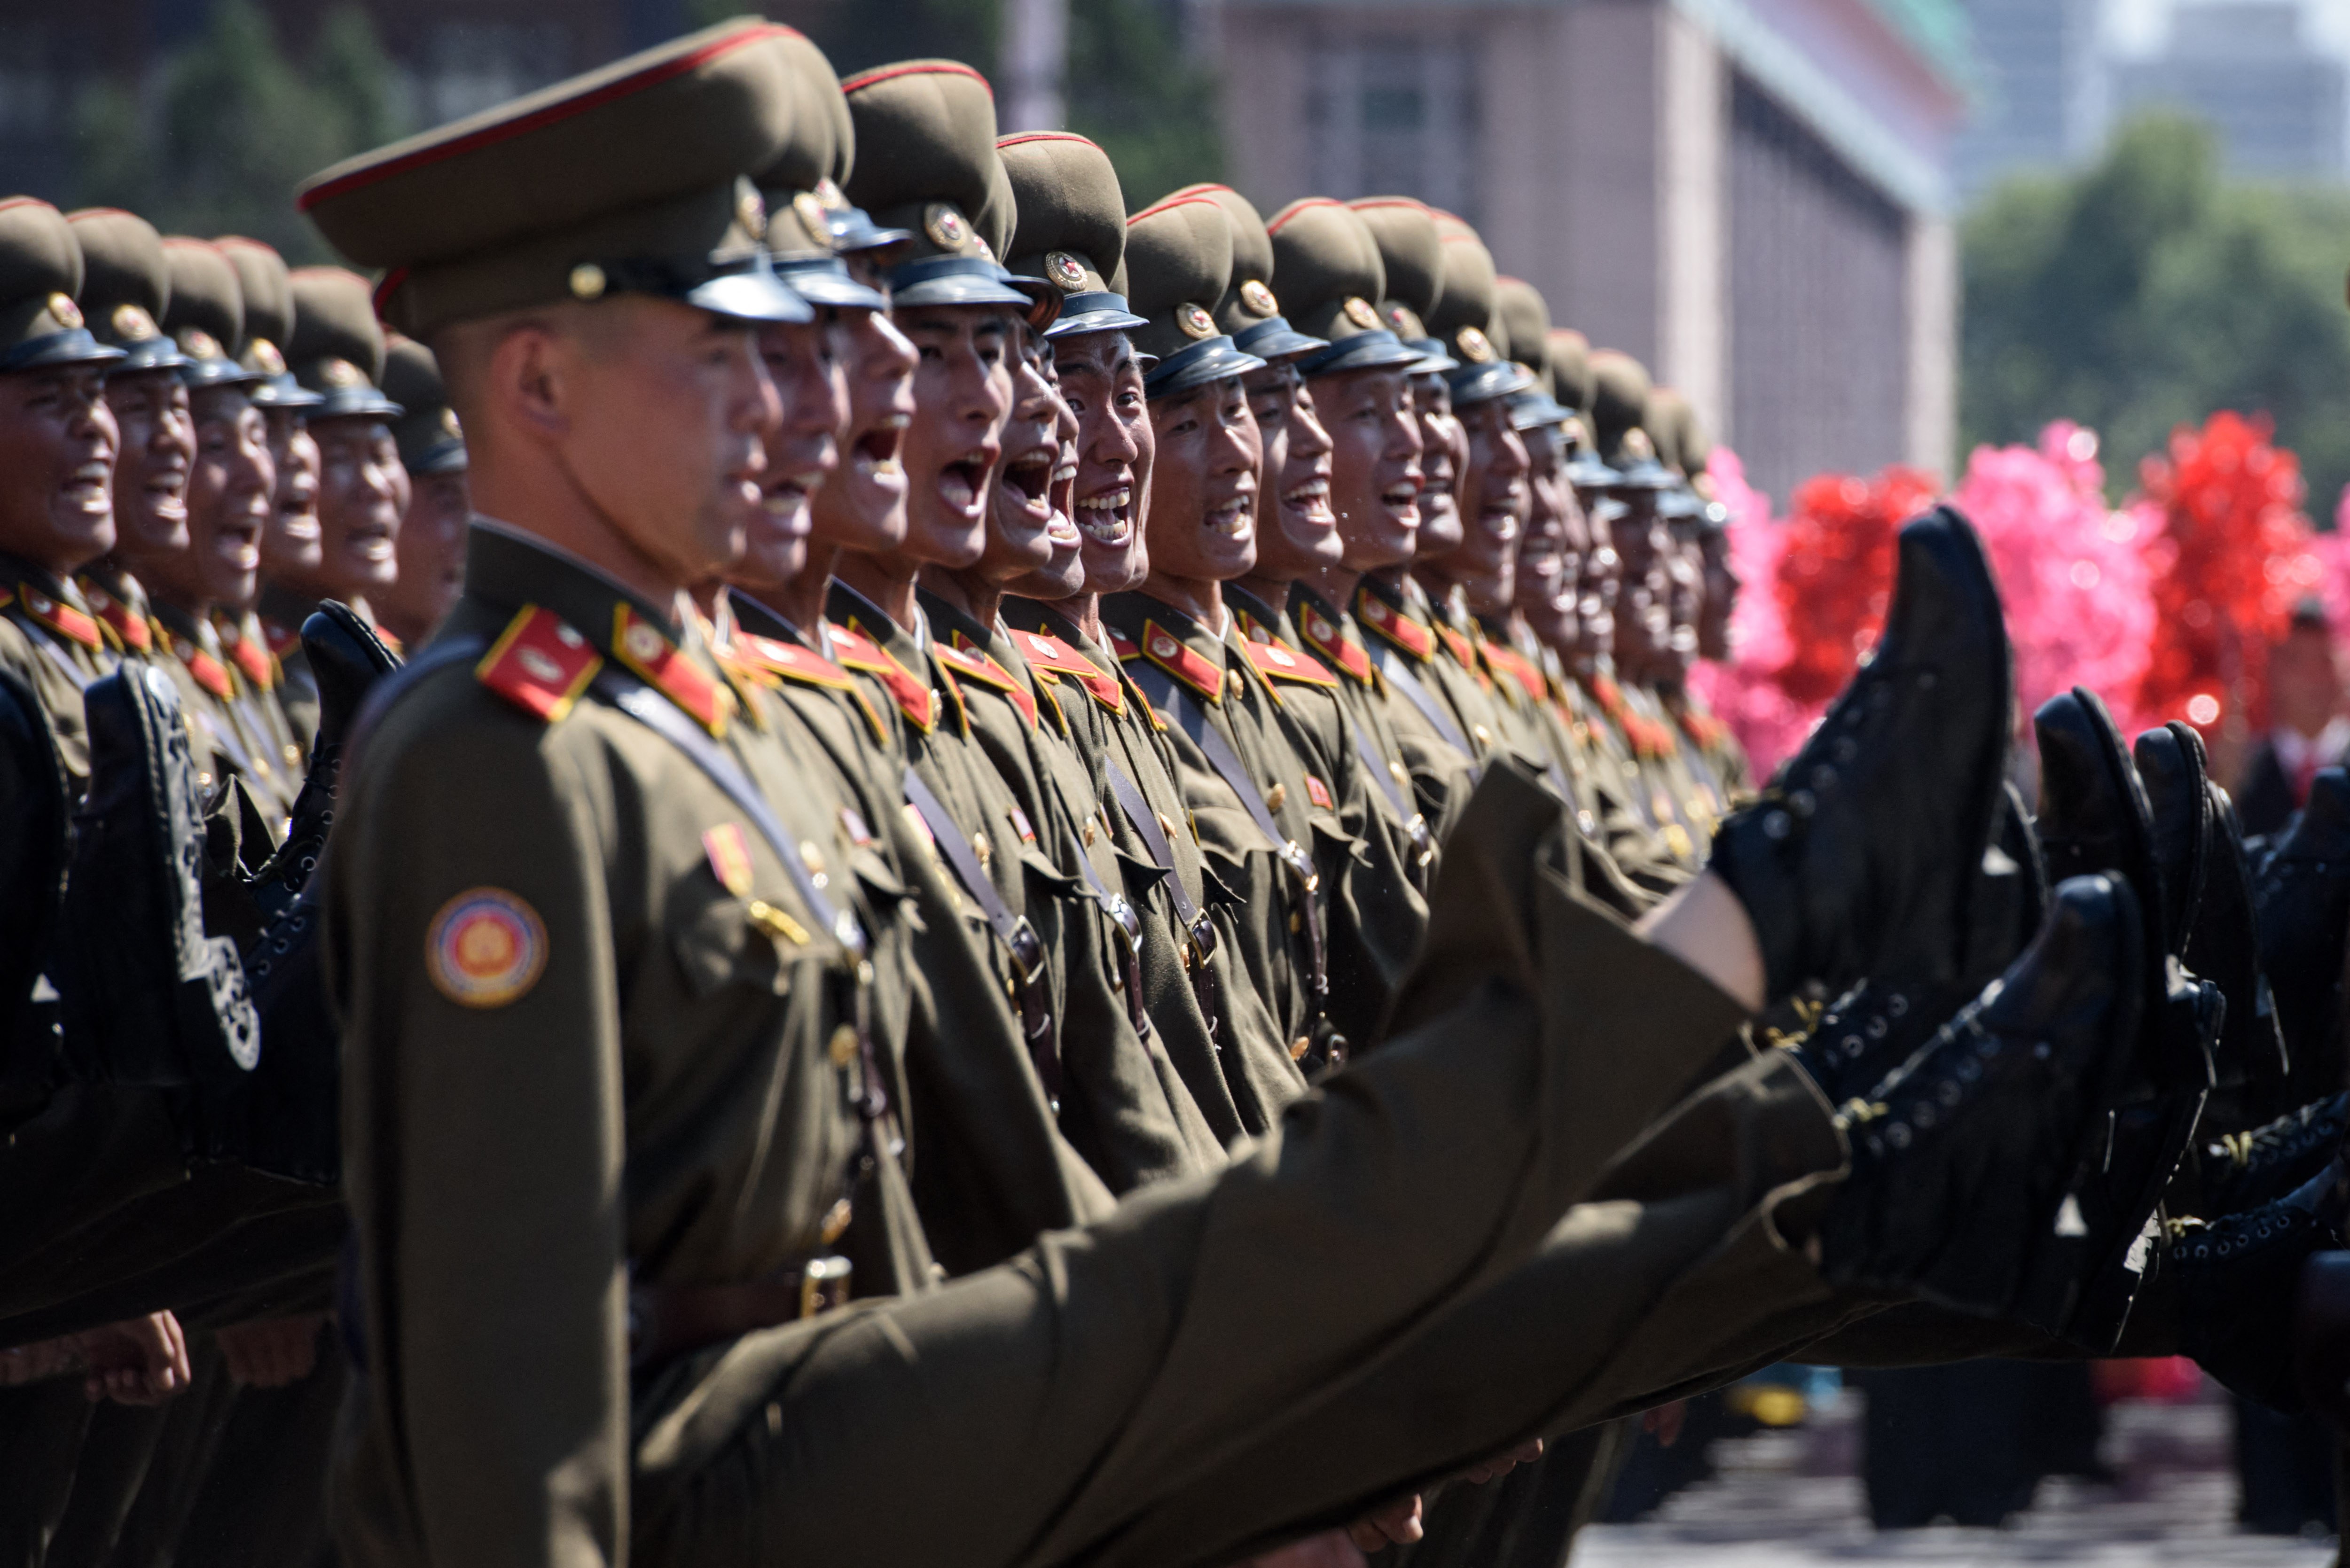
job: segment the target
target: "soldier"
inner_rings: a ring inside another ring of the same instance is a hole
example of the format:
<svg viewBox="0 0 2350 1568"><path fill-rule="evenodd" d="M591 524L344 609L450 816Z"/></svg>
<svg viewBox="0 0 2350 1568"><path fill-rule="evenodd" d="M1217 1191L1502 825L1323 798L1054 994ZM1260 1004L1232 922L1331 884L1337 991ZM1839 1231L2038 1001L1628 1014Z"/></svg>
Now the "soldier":
<svg viewBox="0 0 2350 1568"><path fill-rule="evenodd" d="M394 441L410 480L411 497L399 528L394 580L372 601L385 626L405 645L422 647L462 590L463 539L471 511L464 439L429 349L403 337L388 341L383 378L385 397L404 410L393 427Z"/></svg>

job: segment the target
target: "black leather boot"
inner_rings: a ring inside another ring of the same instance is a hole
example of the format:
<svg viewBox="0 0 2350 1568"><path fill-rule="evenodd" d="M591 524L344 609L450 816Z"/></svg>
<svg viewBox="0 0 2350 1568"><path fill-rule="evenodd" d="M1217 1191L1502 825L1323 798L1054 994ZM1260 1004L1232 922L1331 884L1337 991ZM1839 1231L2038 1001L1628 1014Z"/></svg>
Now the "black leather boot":
<svg viewBox="0 0 2350 1568"><path fill-rule="evenodd" d="M2199 919L2206 887L2214 826L2204 747L2192 727L2175 722L2140 734L2132 747L2131 758L2149 806L2152 852L2162 883L2162 942L2167 951L2181 955Z"/></svg>
<svg viewBox="0 0 2350 1568"><path fill-rule="evenodd" d="M2137 1036L2146 982L2138 900L2123 880L2103 876L2072 879L2058 888L2046 924L2008 971L1956 1015L1870 1099L1838 1112L1851 1149L1851 1173L1827 1203L1817 1228L1822 1273L1832 1284L1908 1293L1972 1314L2005 1315L2024 1289L2042 1240L2050 1232L2091 1132Z"/></svg>
<svg viewBox="0 0 2350 1568"><path fill-rule="evenodd" d="M2189 1211L2208 1217L2239 1213L2272 1201L2298 1187L2335 1157L2350 1129L2350 1092L2302 1106L2254 1129L2199 1137L2201 1173L2197 1206Z"/></svg>
<svg viewBox="0 0 2350 1568"><path fill-rule="evenodd" d="M2254 895L2262 970L2268 979L2291 1064L2288 1082L2282 1091L2285 1106L2308 1102L2342 1086L2346 1071L2341 1027L2345 937L2350 935L2350 776L2338 767L2318 772L2304 807L2276 839L2255 876Z"/></svg>
<svg viewBox="0 0 2350 1568"><path fill-rule="evenodd" d="M2213 805L2211 846L2203 898L2182 959L2193 971L2219 985L2229 1004L2215 1057L2216 1081L2213 1099L2206 1109L2206 1125L2228 1131L2249 1128L2291 1110L2272 1103L2282 1097L2292 1066L2270 984L2262 964L2251 869L2236 814L2224 791L2215 784L2208 786Z"/></svg>
<svg viewBox="0 0 2350 1568"><path fill-rule="evenodd" d="M1993 831L2003 781L2011 695L2010 657L1997 593L1979 540L1960 514L1945 506L1903 527L1893 603L1877 652L1758 800L1726 818L1715 838L1710 867L1741 898L1762 950L1769 997L1786 997L1805 981L1820 981L1833 994L1874 973L1949 982L1964 971L1976 867Z"/></svg>
<svg viewBox="0 0 2350 1568"><path fill-rule="evenodd" d="M2101 1355L2117 1343L2142 1280L2147 1241L2158 1208L2191 1140L2210 1082L2210 1053L2223 1004L2217 990L2186 976L2174 961L2194 911L2184 899L2199 879L2210 821L2198 748L2190 750L2165 731L2146 742L2160 771L2164 808L2160 821L2120 734L2095 694L2078 689L2051 700L2034 715L2043 762L2043 811L2038 830L2053 872L2114 874L2130 882L2142 909L2158 912L2143 931L2142 970L2149 984L2145 1025L2101 1109L2098 1135L2085 1153L2013 1314L2022 1321Z"/></svg>
<svg viewBox="0 0 2350 1568"><path fill-rule="evenodd" d="M0 887L10 890L0 901L0 1134L44 1104L62 1072L60 1018L53 986L43 983L53 956L69 852L69 805L63 767L36 696L16 677L0 670Z"/></svg>
<svg viewBox="0 0 2350 1568"><path fill-rule="evenodd" d="M91 782L76 820L76 838L60 921L57 984L65 1009L65 1049L73 1075L89 1081L182 1087L249 1071L259 1056L259 1026L234 946L227 938L207 934L203 913L204 825L180 703L168 676L135 663L92 684L84 694L90 744Z"/></svg>
<svg viewBox="0 0 2350 1568"><path fill-rule="evenodd" d="M254 897L265 922L276 922L289 909L314 871L333 819L333 808L342 753L359 711L376 682L400 664L361 618L340 602L328 600L304 622L300 637L319 691L319 717L306 777L292 811L286 841L253 879Z"/></svg>
<svg viewBox="0 0 2350 1568"><path fill-rule="evenodd" d="M2288 1195L2244 1212L2208 1220L2195 1217L2172 1222L2165 1238L2159 1263L2175 1276L2179 1350L2230 1389L2252 1400L2284 1411L2298 1408L2302 1400L2293 1377L2295 1303L2303 1266L2314 1255L2341 1246L2346 1192L2341 1162L2332 1161Z"/></svg>

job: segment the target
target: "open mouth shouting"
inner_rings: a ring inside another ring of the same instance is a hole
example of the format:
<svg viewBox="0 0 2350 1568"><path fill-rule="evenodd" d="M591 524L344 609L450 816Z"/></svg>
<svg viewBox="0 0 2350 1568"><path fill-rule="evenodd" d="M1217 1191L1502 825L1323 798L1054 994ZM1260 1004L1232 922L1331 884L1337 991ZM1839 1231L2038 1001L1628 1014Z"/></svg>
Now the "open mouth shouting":
<svg viewBox="0 0 2350 1568"><path fill-rule="evenodd" d="M849 448L848 473L852 483L889 492L893 495L904 493L905 482L900 455L910 416L902 412L886 413L854 440Z"/></svg>
<svg viewBox="0 0 2350 1568"><path fill-rule="evenodd" d="M1124 479L1076 501L1074 520L1080 532L1097 543L1110 547L1122 547L1131 536L1134 524L1133 490L1130 479Z"/></svg>
<svg viewBox="0 0 2350 1568"><path fill-rule="evenodd" d="M1203 520L1205 527L1212 535L1236 541L1251 537L1253 524L1254 495L1253 491L1244 491L1209 508Z"/></svg>
<svg viewBox="0 0 2350 1568"><path fill-rule="evenodd" d="M983 443L945 462L935 483L936 493L951 511L968 522L977 523L983 516L988 483L999 458L999 449L993 443Z"/></svg>
<svg viewBox="0 0 2350 1568"><path fill-rule="evenodd" d="M1051 493L1058 455L1057 443L1048 443L1029 448L1006 459L997 481L1003 495L1023 520L1041 530L1050 528L1053 513Z"/></svg>
<svg viewBox="0 0 2350 1568"><path fill-rule="evenodd" d="M103 461L92 461L78 465L72 470L62 488L64 495L77 510L88 512L111 509L112 465Z"/></svg>
<svg viewBox="0 0 2350 1568"><path fill-rule="evenodd" d="M1326 527L1335 525L1335 515L1330 504L1331 484L1326 474L1317 474L1284 491L1281 497L1281 504L1297 521L1310 527Z"/></svg>
<svg viewBox="0 0 2350 1568"><path fill-rule="evenodd" d="M1057 549L1075 548L1081 545L1083 537L1074 520L1075 503L1074 494L1078 465L1074 449L1061 446L1057 451L1049 483L1051 517L1046 534Z"/></svg>

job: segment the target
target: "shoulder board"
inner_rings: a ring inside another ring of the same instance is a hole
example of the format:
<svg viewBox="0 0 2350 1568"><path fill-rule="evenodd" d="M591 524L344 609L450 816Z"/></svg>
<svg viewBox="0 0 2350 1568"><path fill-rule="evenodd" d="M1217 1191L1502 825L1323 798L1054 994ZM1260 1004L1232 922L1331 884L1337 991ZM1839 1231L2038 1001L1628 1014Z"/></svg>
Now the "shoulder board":
<svg viewBox="0 0 2350 1568"><path fill-rule="evenodd" d="M1077 649L1049 634L1016 630L1011 635L1034 670L1049 675L1066 675L1076 680L1097 702L1112 713L1123 712L1123 689L1115 673L1103 671Z"/></svg>
<svg viewBox="0 0 2350 1568"><path fill-rule="evenodd" d="M829 622L837 663L845 668L865 671L879 678L906 719L926 733L934 728L940 715L938 696L924 680L915 676L873 639L846 623Z"/></svg>
<svg viewBox="0 0 2350 1568"><path fill-rule="evenodd" d="M742 654L754 667L764 672L803 683L837 690L852 690L855 682L847 671L820 655L795 643L737 630L735 642Z"/></svg>
<svg viewBox="0 0 2350 1568"><path fill-rule="evenodd" d="M546 722L557 722L569 712L604 662L588 640L551 611L527 605L518 612L475 666L475 676L481 684Z"/></svg>
<svg viewBox="0 0 2350 1568"><path fill-rule="evenodd" d="M1146 621L1142 656L1209 701L1217 701L1221 698L1224 672L1155 621Z"/></svg>
<svg viewBox="0 0 2350 1568"><path fill-rule="evenodd" d="M15 599L16 606L40 626L85 648L97 650L104 642L97 619L78 607L59 601L43 591L27 586L21 588Z"/></svg>
<svg viewBox="0 0 2350 1568"><path fill-rule="evenodd" d="M1113 652L1121 661L1138 659L1143 655L1139 645L1117 628L1107 628L1107 634Z"/></svg>
<svg viewBox="0 0 2350 1568"><path fill-rule="evenodd" d="M263 624L264 635L272 651L281 657L297 645L299 640L297 631L270 620L265 620Z"/></svg>
<svg viewBox="0 0 2350 1568"><path fill-rule="evenodd" d="M1372 669L1367 653L1357 645L1347 640L1337 625L1309 607L1299 618L1299 634L1320 657L1360 684L1368 684L1372 677Z"/></svg>
<svg viewBox="0 0 2350 1568"><path fill-rule="evenodd" d="M1433 652L1433 634L1407 615L1388 606L1386 601L1365 590L1357 599L1357 618L1367 631L1381 638L1417 661L1426 661Z"/></svg>
<svg viewBox="0 0 2350 1568"><path fill-rule="evenodd" d="M152 632L147 622L121 602L94 585L84 585L84 596L106 628L109 641L123 650L145 653L153 647Z"/></svg>
<svg viewBox="0 0 2350 1568"><path fill-rule="evenodd" d="M1336 688L1337 680L1326 666L1311 656L1274 643L1252 640L1244 643L1253 667L1267 678Z"/></svg>
<svg viewBox="0 0 2350 1568"><path fill-rule="evenodd" d="M934 649L942 663L962 678L976 680L1004 694L1021 714L1028 726L1034 728L1038 722L1037 704L1014 676L982 649L960 638L958 647L936 643Z"/></svg>
<svg viewBox="0 0 2350 1568"><path fill-rule="evenodd" d="M731 691L697 664L657 627L624 601L615 606L612 646L621 662L664 695L714 736L722 736L733 699Z"/></svg>

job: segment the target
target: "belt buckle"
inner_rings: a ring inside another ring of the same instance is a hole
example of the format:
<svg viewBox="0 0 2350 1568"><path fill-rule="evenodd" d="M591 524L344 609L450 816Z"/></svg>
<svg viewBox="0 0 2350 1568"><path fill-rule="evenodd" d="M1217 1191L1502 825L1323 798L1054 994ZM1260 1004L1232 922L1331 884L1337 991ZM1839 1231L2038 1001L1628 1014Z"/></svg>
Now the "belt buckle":
<svg viewBox="0 0 2350 1568"><path fill-rule="evenodd" d="M1309 894L1318 891L1319 879L1311 857L1293 839L1284 841L1278 853L1280 857L1300 881L1305 890Z"/></svg>
<svg viewBox="0 0 2350 1568"><path fill-rule="evenodd" d="M1418 857L1418 863L1422 866L1429 864L1435 856L1435 845L1423 814L1415 813L1405 826L1407 836Z"/></svg>
<svg viewBox="0 0 2350 1568"><path fill-rule="evenodd" d="M848 1303L853 1269L850 1260L839 1254L811 1258L803 1268L798 1316L805 1320Z"/></svg>
<svg viewBox="0 0 2350 1568"><path fill-rule="evenodd" d="M1211 960L1218 946L1218 936L1211 919L1204 912L1198 912L1190 926L1189 934L1197 961L1203 966Z"/></svg>
<svg viewBox="0 0 2350 1568"><path fill-rule="evenodd" d="M1023 915L1004 939L1022 985L1035 984L1044 972L1045 955L1041 939L1031 922Z"/></svg>
<svg viewBox="0 0 2350 1568"><path fill-rule="evenodd" d="M1122 931L1130 948L1139 952L1141 929L1138 915L1129 901L1121 895L1109 894L1102 901L1105 910Z"/></svg>

